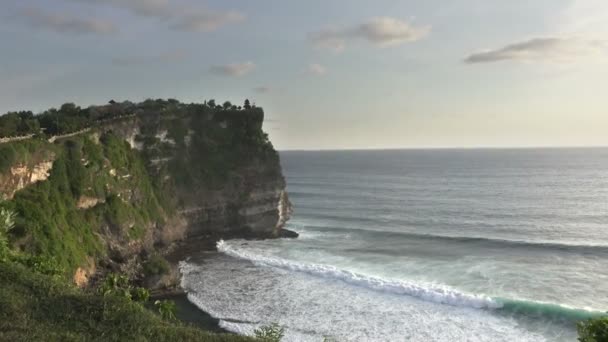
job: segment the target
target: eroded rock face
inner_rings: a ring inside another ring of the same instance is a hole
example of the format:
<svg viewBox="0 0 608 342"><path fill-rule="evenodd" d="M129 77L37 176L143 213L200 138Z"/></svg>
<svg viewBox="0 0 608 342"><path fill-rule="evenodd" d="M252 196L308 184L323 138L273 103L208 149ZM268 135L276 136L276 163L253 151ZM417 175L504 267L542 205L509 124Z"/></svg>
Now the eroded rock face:
<svg viewBox="0 0 608 342"><path fill-rule="evenodd" d="M89 285L90 280L91 276L95 274L97 270L96 268L95 261L90 258L86 261L88 263L86 267L78 267L74 273L73 277L73 281L76 286L83 288Z"/></svg>
<svg viewBox="0 0 608 342"><path fill-rule="evenodd" d="M8 172L0 175L0 188L2 192L1 195L2 199L7 200L12 199L15 193L20 190L29 185L37 182L46 180L48 178L53 165L53 160L43 160L43 161L26 164L19 164L12 166Z"/></svg>
<svg viewBox="0 0 608 342"><path fill-rule="evenodd" d="M95 206L99 203L103 203L105 201L102 199L97 199L99 198L84 196L84 195L79 198L79 199L76 205L78 209L87 209L91 208Z"/></svg>
<svg viewBox="0 0 608 342"><path fill-rule="evenodd" d="M263 174L263 169L249 169L243 173L238 182L237 181L219 191L204 191L196 192L196 198L192 200L192 204L182 209L180 213L188 223L187 236L205 235L232 236L252 238L258 238L277 237L291 215L292 208L285 189L285 182L282 175L273 178Z"/></svg>
<svg viewBox="0 0 608 342"><path fill-rule="evenodd" d="M104 255L92 263L93 268L86 265L87 261L76 260L82 266L74 271L73 280L79 286L87 286L96 262L100 268L130 275L138 275L141 260L151 253L155 253L177 241L201 236L200 241L208 241L209 237L258 238L284 237L286 233L283 229L292 212L278 156L262 130L263 111L235 112L209 112L194 110L173 114L148 112L109 122L81 133L76 139L86 136L95 144L104 144L104 134L111 132L113 138L118 137L130 144L122 153L128 157L128 166L113 163L107 154L100 166L86 167L88 179L103 179L103 191L96 191L89 185L70 209L86 215L88 211L98 210L101 218L99 225L92 228L103 246ZM17 191L35 183L47 180L56 158L36 151L25 163L16 163L0 175L0 198L11 199ZM145 201L155 196L164 201L153 214L148 214L144 223L137 223L133 215L124 215L120 222L111 222L107 217L111 199L118 199L129 208L158 208ZM66 145L60 140L53 145L47 144L48 150L60 156ZM190 183L181 182L181 174L191 177ZM171 283L168 278L157 281L167 286ZM85 167L88 162L85 155L81 161Z"/></svg>

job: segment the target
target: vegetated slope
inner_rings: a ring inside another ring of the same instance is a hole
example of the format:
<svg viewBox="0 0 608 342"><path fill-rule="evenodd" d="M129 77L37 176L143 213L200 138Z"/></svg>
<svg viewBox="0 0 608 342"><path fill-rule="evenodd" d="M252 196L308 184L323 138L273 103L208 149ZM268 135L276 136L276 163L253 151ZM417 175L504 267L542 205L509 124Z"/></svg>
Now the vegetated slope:
<svg viewBox="0 0 608 342"><path fill-rule="evenodd" d="M98 295L67 285L61 280L34 272L20 265L8 262L0 264L0 341L23 342L40 341L170 341L228 342L254 341L254 339L235 335L213 334L175 322L165 321L141 305L121 297Z"/></svg>

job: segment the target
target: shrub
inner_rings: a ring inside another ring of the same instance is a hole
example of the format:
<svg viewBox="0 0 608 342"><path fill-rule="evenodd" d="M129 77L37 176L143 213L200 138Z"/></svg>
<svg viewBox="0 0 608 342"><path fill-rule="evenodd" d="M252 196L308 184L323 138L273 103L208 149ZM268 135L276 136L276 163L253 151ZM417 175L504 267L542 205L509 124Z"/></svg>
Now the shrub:
<svg viewBox="0 0 608 342"><path fill-rule="evenodd" d="M136 287L131 290L132 300L137 302L144 303L148 301L150 297L150 293L148 289L140 287Z"/></svg>
<svg viewBox="0 0 608 342"><path fill-rule="evenodd" d="M9 257L10 251L8 239L7 235L9 231L13 229L15 225L15 221L16 213L10 210L4 208L0 208L0 261L5 261Z"/></svg>
<svg viewBox="0 0 608 342"><path fill-rule="evenodd" d="M131 288L129 280L126 276L113 273L111 273L106 276L101 284L98 289L98 292L104 296L115 296L122 297L128 299L132 299Z"/></svg>
<svg viewBox="0 0 608 342"><path fill-rule="evenodd" d="M594 319L583 322L578 323L577 329L579 336L578 340L581 342L608 342L608 316L600 318Z"/></svg>
<svg viewBox="0 0 608 342"><path fill-rule="evenodd" d="M276 323L259 328L254 330L254 334L256 338L262 341L267 342L280 342L284 335L284 328L280 326Z"/></svg>
<svg viewBox="0 0 608 342"><path fill-rule="evenodd" d="M145 276L161 275L166 274L170 271L170 266L166 259L159 255L155 254L150 256L148 260L143 264L143 269Z"/></svg>
<svg viewBox="0 0 608 342"><path fill-rule="evenodd" d="M159 314L165 320L174 320L176 319L176 315L177 308L175 302L170 300L156 300L154 304L157 309Z"/></svg>
<svg viewBox="0 0 608 342"><path fill-rule="evenodd" d="M63 267L53 258L48 258L48 257L25 254L16 254L10 259L13 261L27 267L31 270L38 273L58 278L62 276L65 271Z"/></svg>

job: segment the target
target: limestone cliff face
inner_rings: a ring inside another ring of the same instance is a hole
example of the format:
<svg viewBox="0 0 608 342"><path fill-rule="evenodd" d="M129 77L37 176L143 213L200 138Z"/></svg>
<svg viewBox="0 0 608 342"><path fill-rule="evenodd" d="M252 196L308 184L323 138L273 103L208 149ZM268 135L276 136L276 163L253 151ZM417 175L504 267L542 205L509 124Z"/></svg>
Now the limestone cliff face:
<svg viewBox="0 0 608 342"><path fill-rule="evenodd" d="M15 193L29 185L37 182L46 180L49 176L49 173L52 168L53 163L52 156L48 159L44 159L39 161L32 161L24 163L18 163L10 167L8 171L0 174L0 184L1 198L4 200L8 200L12 199Z"/></svg>
<svg viewBox="0 0 608 342"><path fill-rule="evenodd" d="M83 286L94 273L107 268L136 275L141 260L176 241L197 237L226 238L269 238L281 236L283 228L292 213L278 154L262 129L264 114L260 108L239 109L172 102L147 101L140 104L129 104L124 109L125 115L104 120L72 134L6 143L17 153L12 164L0 171L0 195L11 202L21 219L12 244L22 250L60 259L63 265L73 271L75 282ZM91 107L89 114L105 112L108 106Z"/></svg>
<svg viewBox="0 0 608 342"><path fill-rule="evenodd" d="M133 147L141 150L148 158L148 168L153 177L161 181L164 188L173 195L179 214L187 223L186 236L205 235L256 237L276 237L291 215L291 205L285 190L286 186L278 156L262 132L263 112L258 112L239 112L207 114L156 116L142 117L128 129L122 127L122 132Z"/></svg>

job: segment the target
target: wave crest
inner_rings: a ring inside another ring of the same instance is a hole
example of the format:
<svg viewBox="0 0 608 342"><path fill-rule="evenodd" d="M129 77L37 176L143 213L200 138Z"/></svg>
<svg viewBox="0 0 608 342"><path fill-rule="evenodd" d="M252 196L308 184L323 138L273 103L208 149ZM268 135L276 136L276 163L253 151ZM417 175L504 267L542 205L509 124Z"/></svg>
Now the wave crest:
<svg viewBox="0 0 608 342"><path fill-rule="evenodd" d="M416 284L403 281L393 281L355 273L350 271L342 270L335 267L326 265L301 263L272 257L267 257L236 249L221 239L217 244L218 251L236 258L248 260L257 265L266 266L310 274L315 276L344 281L349 284L387 293L405 295L440 304L481 309L497 309L502 307L501 303L485 295L477 295L458 292L448 287Z"/></svg>

